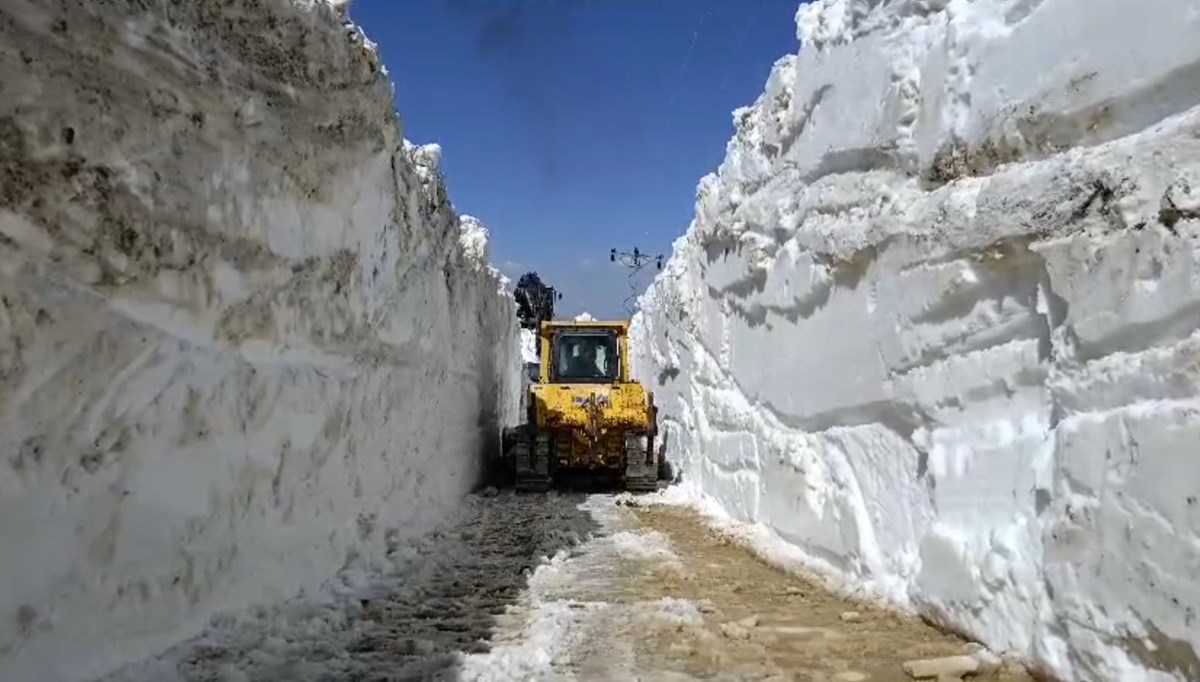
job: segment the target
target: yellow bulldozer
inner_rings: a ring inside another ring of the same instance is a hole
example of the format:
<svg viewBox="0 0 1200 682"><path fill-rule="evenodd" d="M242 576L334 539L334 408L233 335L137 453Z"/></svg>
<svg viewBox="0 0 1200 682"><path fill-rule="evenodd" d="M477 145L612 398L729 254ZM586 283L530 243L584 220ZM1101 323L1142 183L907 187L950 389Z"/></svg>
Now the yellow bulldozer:
<svg viewBox="0 0 1200 682"><path fill-rule="evenodd" d="M578 485L604 485L632 491L654 491L666 470L656 450L657 412L652 393L630 378L627 321L542 321L537 331L539 364L525 393L525 422L504 432L502 460L518 492L545 491L555 484Z"/></svg>

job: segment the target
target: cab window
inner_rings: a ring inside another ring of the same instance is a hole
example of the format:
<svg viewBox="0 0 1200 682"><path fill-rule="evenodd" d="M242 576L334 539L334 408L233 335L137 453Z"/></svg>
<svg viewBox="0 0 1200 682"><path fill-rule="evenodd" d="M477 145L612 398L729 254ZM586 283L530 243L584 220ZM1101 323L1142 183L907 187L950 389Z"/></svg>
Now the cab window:
<svg viewBox="0 0 1200 682"><path fill-rule="evenodd" d="M618 367L617 342L615 334L608 332L565 332L557 335L554 345L555 355L553 362L554 375L553 380L559 382L612 382L616 380Z"/></svg>

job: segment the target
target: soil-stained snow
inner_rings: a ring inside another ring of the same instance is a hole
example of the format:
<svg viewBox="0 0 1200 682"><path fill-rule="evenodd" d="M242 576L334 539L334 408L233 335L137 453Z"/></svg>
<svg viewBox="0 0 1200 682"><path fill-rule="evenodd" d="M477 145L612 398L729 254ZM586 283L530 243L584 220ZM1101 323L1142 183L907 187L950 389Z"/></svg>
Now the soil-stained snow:
<svg viewBox="0 0 1200 682"><path fill-rule="evenodd" d="M700 181L696 218L642 302L634 333L638 372L657 392L667 448L689 486L785 553L847 588L915 609L1065 679L1200 679L1200 457L1200 333L1200 10L1192 0L896 0L818 0L797 12L801 51L778 61L758 102L734 113L736 132L719 172Z"/></svg>
<svg viewBox="0 0 1200 682"><path fill-rule="evenodd" d="M345 569L367 573L387 564L384 555L444 519L476 481L484 448L494 448L500 425L515 418L520 359L512 298L487 260L487 233L477 220L456 216L440 179L437 146L416 147L403 141L388 82L373 48L342 14L344 4L310 0L155 3L0 0L0 500L0 680L87 679L195 633L215 612L279 600Z"/></svg>

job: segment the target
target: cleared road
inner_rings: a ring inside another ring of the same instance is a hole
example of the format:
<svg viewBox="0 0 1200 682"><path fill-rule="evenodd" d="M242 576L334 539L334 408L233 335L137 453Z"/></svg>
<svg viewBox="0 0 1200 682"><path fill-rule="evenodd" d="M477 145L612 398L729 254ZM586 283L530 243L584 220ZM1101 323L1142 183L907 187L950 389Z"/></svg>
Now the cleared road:
<svg viewBox="0 0 1200 682"><path fill-rule="evenodd" d="M403 573L370 579L357 588L319 602L300 599L283 607L219 620L203 636L109 678L111 682L158 681L509 680L908 680L901 664L908 660L967 653L966 643L923 624L845 602L805 582L764 564L738 545L708 530L693 512L680 507L627 505L627 495L516 495L504 492L494 496L472 496L459 524L406 554ZM1022 671L1003 670L987 679L1029 680Z"/></svg>

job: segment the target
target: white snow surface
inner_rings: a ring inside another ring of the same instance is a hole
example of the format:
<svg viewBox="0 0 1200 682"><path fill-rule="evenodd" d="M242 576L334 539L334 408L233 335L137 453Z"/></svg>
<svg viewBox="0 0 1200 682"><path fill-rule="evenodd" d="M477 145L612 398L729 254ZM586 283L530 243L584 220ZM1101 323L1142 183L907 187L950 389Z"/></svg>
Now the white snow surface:
<svg viewBox="0 0 1200 682"><path fill-rule="evenodd" d="M520 329L520 350L522 363L540 364L540 359L537 352L537 334L534 330L526 329Z"/></svg>
<svg viewBox="0 0 1200 682"><path fill-rule="evenodd" d="M436 167L439 148L404 142L388 82L370 42L343 18L344 3L280 0L251 3L115 3L0 1L0 400L0 679L54 682L92 678L196 633L214 613L282 600L337 574L366 575L389 565L384 556L445 519L477 480L484 449L494 447L500 426L517 418L520 355L512 296L487 260L487 234L478 221L455 215Z"/></svg>
<svg viewBox="0 0 1200 682"><path fill-rule="evenodd" d="M758 102L734 113L736 132L720 170L699 182L696 217L641 304L633 329L636 373L656 391L668 455L681 467L686 491L753 534L757 545L846 589L922 613L1065 680L1200 680L1200 458L1195 457L1200 426L1200 8L1193 0L820 0L799 8L800 52L778 61Z"/></svg>

